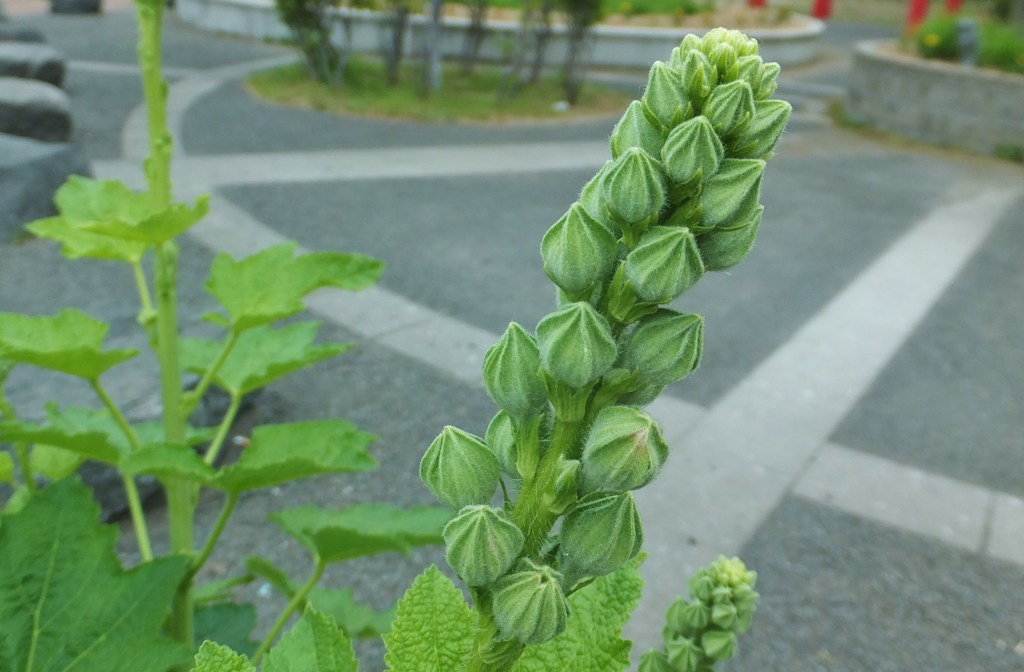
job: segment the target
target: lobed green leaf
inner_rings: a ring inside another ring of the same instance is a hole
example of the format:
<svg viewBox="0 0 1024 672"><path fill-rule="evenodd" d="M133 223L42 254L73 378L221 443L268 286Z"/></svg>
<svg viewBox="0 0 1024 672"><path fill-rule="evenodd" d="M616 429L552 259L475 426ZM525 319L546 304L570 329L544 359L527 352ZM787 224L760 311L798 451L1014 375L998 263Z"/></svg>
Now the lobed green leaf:
<svg viewBox="0 0 1024 672"><path fill-rule="evenodd" d="M125 455L120 462L120 468L125 474L134 476L143 474L152 475L162 479L178 479L203 485L210 485L217 476L217 471L209 465L193 450L187 446L167 443L146 444L139 450Z"/></svg>
<svg viewBox="0 0 1024 672"><path fill-rule="evenodd" d="M156 559L126 572L121 569L115 555L116 528L98 524L99 510L86 487L74 479L65 479L32 496L18 513L0 515L0 633L0 670L103 672L137 672L141 670L162 670L188 660L189 651L159 634L174 594L187 569L187 558L176 556Z"/></svg>
<svg viewBox="0 0 1024 672"><path fill-rule="evenodd" d="M283 531L297 539L325 562L338 562L357 557L392 551L407 553L413 546L442 543L441 531L451 516L447 510L437 507L422 506L405 509L383 504L364 504L337 510L326 510L311 506L300 507L271 514L269 518L277 522Z"/></svg>
<svg viewBox="0 0 1024 672"><path fill-rule="evenodd" d="M230 353L213 378L213 382L233 395L240 396L262 387L288 374L351 349L351 344L313 344L320 322L311 321L293 324L276 330L267 325L251 329L240 335ZM181 360L183 368L201 375L211 366L221 349L221 343L202 339L181 339Z"/></svg>
<svg viewBox="0 0 1024 672"><path fill-rule="evenodd" d="M567 628L561 635L541 645L528 647L513 668L513 672L618 672L628 669L631 642L620 638L621 631L641 597L643 582L637 570L643 559L642 554L614 573L599 578L570 597L571 613Z"/></svg>
<svg viewBox="0 0 1024 672"><path fill-rule="evenodd" d="M299 622L287 633L281 639L270 652L263 667L263 672L306 672L314 670L318 672L357 672L358 666L350 641L330 616L323 614L312 608L307 608Z"/></svg>
<svg viewBox="0 0 1024 672"><path fill-rule="evenodd" d="M194 629L196 641L212 641L231 648L235 652L250 656L254 654L258 647L258 642L253 641L250 636L257 624L258 615L255 606L249 603L237 604L228 602L206 605L196 608L194 618Z"/></svg>
<svg viewBox="0 0 1024 672"><path fill-rule="evenodd" d="M31 316L12 313L0 313L0 357L18 363L30 364L91 380L97 379L106 371L117 364L135 356L137 351L128 349L104 351L102 343L110 326L77 310L65 308L54 316Z"/></svg>
<svg viewBox="0 0 1024 672"><path fill-rule="evenodd" d="M217 256L212 265L210 276L205 286L208 292L218 300L227 312L227 317L215 314L206 317L210 320L239 332L294 315L304 309L302 298L315 289L327 286L350 290L361 290L377 282L382 268L381 262L362 255L330 252L320 252L294 256L296 243L281 243L239 261L224 253Z"/></svg>
<svg viewBox="0 0 1024 672"><path fill-rule="evenodd" d="M290 578L285 571L275 565L271 560L258 556L251 555L246 557L244 561L248 571L264 579L286 598L291 599L299 588Z"/></svg>
<svg viewBox="0 0 1024 672"><path fill-rule="evenodd" d="M190 672L256 672L255 668L244 655L237 654L228 647L209 641L204 641L194 659L194 665Z"/></svg>
<svg viewBox="0 0 1024 672"><path fill-rule="evenodd" d="M145 255L149 246L144 242L124 240L107 235L78 228L66 218L58 216L37 220L26 226L27 230L39 237L55 241L61 244L61 251L64 256L70 259L89 258L122 261L128 263L139 263Z"/></svg>
<svg viewBox="0 0 1024 672"><path fill-rule="evenodd" d="M374 638L389 631L395 616L395 607L379 612L358 602L349 589L335 589L315 588L309 594L308 603L318 610L333 617L340 628L353 638Z"/></svg>
<svg viewBox="0 0 1024 672"><path fill-rule="evenodd" d="M472 647L476 622L474 613L465 602L461 592L437 567L433 565L418 576L398 604L396 616L391 633L384 636L386 649L385 661L390 672L451 672L463 669Z"/></svg>

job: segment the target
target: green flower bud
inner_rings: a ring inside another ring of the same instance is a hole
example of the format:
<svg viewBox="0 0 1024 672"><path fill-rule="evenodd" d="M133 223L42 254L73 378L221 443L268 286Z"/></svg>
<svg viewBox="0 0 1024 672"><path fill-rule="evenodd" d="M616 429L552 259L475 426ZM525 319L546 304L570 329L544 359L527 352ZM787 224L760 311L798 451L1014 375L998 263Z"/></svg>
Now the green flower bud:
<svg viewBox="0 0 1024 672"><path fill-rule="evenodd" d="M738 56L756 55L758 51L758 44L756 39L749 37L740 31L719 27L709 31L701 38L701 50L709 54L720 44L726 44L732 47Z"/></svg>
<svg viewBox="0 0 1024 672"><path fill-rule="evenodd" d="M666 643L666 657L676 671L681 672L698 672L700 665L703 661L704 655L699 645L691 639L684 637L678 637Z"/></svg>
<svg viewBox="0 0 1024 672"><path fill-rule="evenodd" d="M570 509L564 518L560 534L560 566L573 583L584 576L601 576L617 570L640 551L643 541L641 521L631 493L618 493L598 492L585 495Z"/></svg>
<svg viewBox="0 0 1024 672"><path fill-rule="evenodd" d="M741 559L735 556L730 558L721 555L705 569L707 574L717 585L735 589L741 586L752 588L756 585L757 573L748 569Z"/></svg>
<svg viewBox="0 0 1024 672"><path fill-rule="evenodd" d="M540 413L546 406L545 388L539 374L541 364L539 350L534 338L516 323L510 323L500 340L488 350L484 357L483 378L489 393L497 406L516 418L525 419Z"/></svg>
<svg viewBox="0 0 1024 672"><path fill-rule="evenodd" d="M569 613L569 606L561 587L561 575L550 567L523 560L514 571L498 580L492 588L492 602L494 618L502 637L515 639L525 644L540 644L554 638L565 629Z"/></svg>
<svg viewBox="0 0 1024 672"><path fill-rule="evenodd" d="M693 599L702 601L706 603L711 601L713 591L717 587L714 581L708 574L704 568L697 570L691 578L688 586L690 594Z"/></svg>
<svg viewBox="0 0 1024 672"><path fill-rule="evenodd" d="M515 562L525 543L524 535L503 511L486 505L465 506L444 528L442 533L445 541L447 561L465 583L469 586L482 586L492 583L505 574Z"/></svg>
<svg viewBox="0 0 1024 672"><path fill-rule="evenodd" d="M701 357L702 345L703 317L691 314L681 314L668 309L661 309L656 314L642 319L634 330L626 336L623 348L622 363L623 368L638 370L642 381L656 385L666 385L680 380L697 368Z"/></svg>
<svg viewBox="0 0 1024 672"><path fill-rule="evenodd" d="M553 491L545 496L545 503L550 511L558 515L562 514L566 509L578 500L578 483L581 464L580 460L571 460L562 458L559 464L558 471L555 481Z"/></svg>
<svg viewBox="0 0 1024 672"><path fill-rule="evenodd" d="M788 101L776 100L766 100L755 103L755 113L745 130L730 142L731 156L741 158L769 159L777 142L781 136L789 118L792 108Z"/></svg>
<svg viewBox="0 0 1024 672"><path fill-rule="evenodd" d="M473 504L483 504L489 502L500 479L498 462L494 455L480 439L452 426L446 426L442 432L431 444L420 463L420 477L437 499L456 511Z"/></svg>
<svg viewBox="0 0 1024 672"><path fill-rule="evenodd" d="M650 650L643 654L640 660L638 668L638 672L676 672L676 668L669 662L665 654L660 651Z"/></svg>
<svg viewBox="0 0 1024 672"><path fill-rule="evenodd" d="M702 226L707 228L724 229L742 228L750 221L758 205L762 175L765 167L765 162L758 159L726 159L722 163L717 174L708 181L701 194L702 216Z"/></svg>
<svg viewBox="0 0 1024 672"><path fill-rule="evenodd" d="M668 447L657 424L650 416L635 408L623 406L610 406L600 411L585 440L582 457L582 481L583 493L601 490L621 491L637 489L646 485L654 479L667 457Z"/></svg>
<svg viewBox="0 0 1024 672"><path fill-rule="evenodd" d="M651 67L645 91L641 99L642 107L645 114L652 123L667 131L685 119L689 105L680 75L680 71L661 61L657 61Z"/></svg>
<svg viewBox="0 0 1024 672"><path fill-rule="evenodd" d="M738 64L738 54L732 45L725 42L720 42L713 47L707 54L709 60L718 73L720 82L731 82L737 79L739 75Z"/></svg>
<svg viewBox="0 0 1024 672"><path fill-rule="evenodd" d="M747 82L755 93L760 85L764 72L764 64L762 59L756 55L741 56L737 61L738 74L738 78Z"/></svg>
<svg viewBox="0 0 1024 672"><path fill-rule="evenodd" d="M609 211L626 225L642 230L657 219L665 203L666 197L664 172L659 162L641 149L633 147L627 150L616 159L608 171L603 182L604 200Z"/></svg>
<svg viewBox="0 0 1024 672"><path fill-rule="evenodd" d="M513 421L510 415L505 411L499 411L489 424L485 433L485 443L497 459L500 470L516 478L521 478L516 466L517 452L514 435Z"/></svg>
<svg viewBox="0 0 1024 672"><path fill-rule="evenodd" d="M629 148L638 147L652 156L659 156L664 137L660 130L653 125L644 114L642 103L634 100L616 126L611 137L611 150L613 158L617 158Z"/></svg>
<svg viewBox="0 0 1024 672"><path fill-rule="evenodd" d="M778 63L772 62L767 62L764 66L759 83L754 90L755 100L767 100L773 95L777 87L777 82L781 69Z"/></svg>
<svg viewBox="0 0 1024 672"><path fill-rule="evenodd" d="M706 628L711 620L711 608L703 602L696 599L689 601L680 599L673 604L668 613L667 621L672 630L684 635L688 635Z"/></svg>
<svg viewBox="0 0 1024 672"><path fill-rule="evenodd" d="M698 180L703 181L715 174L724 157L724 148L721 141L706 117L698 116L679 125L670 132L663 147L661 156L665 173L675 184L687 184Z"/></svg>
<svg viewBox="0 0 1024 672"><path fill-rule="evenodd" d="M709 630L702 635L701 640L701 645L706 656L716 662L720 662L731 658L735 653L737 641L734 633L728 631L716 630Z"/></svg>
<svg viewBox="0 0 1024 672"><path fill-rule="evenodd" d="M695 50L699 50L701 47L701 37L694 33L688 33L683 38L678 48L681 52L681 55L685 57L688 52Z"/></svg>
<svg viewBox="0 0 1024 672"><path fill-rule="evenodd" d="M589 216L581 203L574 203L570 208L548 231L543 238L541 249L545 272L551 280L571 297L580 298L609 273L616 258L617 241L609 230Z"/></svg>
<svg viewBox="0 0 1024 672"><path fill-rule="evenodd" d="M537 336L543 367L555 379L575 389L581 388L595 381L612 367L617 355L617 346L607 321L589 303L575 302L543 318L537 327Z"/></svg>
<svg viewBox="0 0 1024 672"><path fill-rule="evenodd" d="M741 228L710 232L697 237L697 243L701 256L704 261L706 270L715 271L723 270L731 267L738 263L747 255L754 244L762 217L764 206L758 206L748 223Z"/></svg>
<svg viewBox="0 0 1024 672"><path fill-rule="evenodd" d="M665 385L658 385L642 384L637 389L619 397L619 404L639 407L643 407L651 403L658 398L665 388Z"/></svg>
<svg viewBox="0 0 1024 672"><path fill-rule="evenodd" d="M715 604L711 609L711 619L714 624L725 629L732 629L737 620L738 612L736 607L731 601Z"/></svg>
<svg viewBox="0 0 1024 672"><path fill-rule="evenodd" d="M604 178L611 168L614 162L609 159L595 175L583 188L580 195L579 202L589 216L617 236L618 228L614 223L605 205L603 184Z"/></svg>
<svg viewBox="0 0 1024 672"><path fill-rule="evenodd" d="M716 86L702 111L708 118L716 132L723 138L727 138L742 132L752 117L755 110L753 94L750 86L746 81L738 80Z"/></svg>
<svg viewBox="0 0 1024 672"><path fill-rule="evenodd" d="M718 83L718 73L705 54L697 50L692 50L684 55L682 63L680 76L683 88L689 98L698 107L702 107Z"/></svg>
<svg viewBox="0 0 1024 672"><path fill-rule="evenodd" d="M625 275L640 300L655 303L668 303L699 280L705 269L693 236L687 228L653 227L641 240L639 245L625 258Z"/></svg>

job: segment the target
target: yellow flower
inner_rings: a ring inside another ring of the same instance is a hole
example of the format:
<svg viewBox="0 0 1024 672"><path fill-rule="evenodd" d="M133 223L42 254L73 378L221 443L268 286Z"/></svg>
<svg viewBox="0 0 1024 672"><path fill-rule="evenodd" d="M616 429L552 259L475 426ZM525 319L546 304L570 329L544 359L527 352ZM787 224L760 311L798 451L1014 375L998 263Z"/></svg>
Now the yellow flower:
<svg viewBox="0 0 1024 672"><path fill-rule="evenodd" d="M934 33L931 33L923 37L923 42L925 46L930 47L934 47L938 45L941 41L940 36Z"/></svg>

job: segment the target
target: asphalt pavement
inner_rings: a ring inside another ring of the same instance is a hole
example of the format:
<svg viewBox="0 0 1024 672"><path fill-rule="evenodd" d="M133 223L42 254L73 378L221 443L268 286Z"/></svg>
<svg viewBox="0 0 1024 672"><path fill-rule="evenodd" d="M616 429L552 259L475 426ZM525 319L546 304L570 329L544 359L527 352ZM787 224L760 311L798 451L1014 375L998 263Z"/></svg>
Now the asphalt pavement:
<svg viewBox="0 0 1024 672"><path fill-rule="evenodd" d="M730 273L706 277L678 306L706 317L703 366L652 407L674 449L663 476L639 497L646 528L648 594L629 630L639 650L657 644L664 609L694 568L720 554L739 554L759 572L760 610L729 669L735 672L1019 672L1024 669L1024 172L1019 165L931 148L836 126L827 109L842 92L850 47L857 38L884 36L885 29L838 24L826 32L827 55L819 65L784 71L780 94L792 100L797 113L764 177L765 220L752 256ZM410 505L432 501L416 474L421 453L446 423L482 434L494 410L480 382L481 355L512 319L530 327L554 305L537 250L540 238L606 158L613 118L561 124L437 125L332 116L257 102L241 83L248 71L294 57L289 48L206 34L168 17L166 41L178 197L213 192L212 215L182 240L182 328L190 334L209 333L199 317L213 305L201 287L215 253L244 254L290 238L309 250L335 249L373 254L388 265L380 287L356 296L318 294L311 303L325 339L354 342L358 349L273 385L234 430L241 435L258 423L343 416L376 435L380 469L366 476L315 479L245 496L208 568L210 578L238 574L245 554L259 552L301 576L309 569L302 550L264 520L266 513L287 506L387 500ZM69 58L68 90L75 113L75 143L92 159L96 175L138 183L144 122L134 61L135 30L130 12L114 10L92 17L21 15L14 19L42 30ZM129 272L101 262L65 262L49 242L29 240L0 245L0 310L50 314L69 304L113 322L110 347L145 346L133 329L136 310ZM326 575L331 585L354 585L357 596L382 609L396 598L426 563L443 561L439 548L348 564ZM90 404L89 390L21 370L7 389L21 414L38 417L46 398ZM145 357L110 378L115 397L137 416L151 411L157 399L147 380L154 363ZM201 506L200 535L212 525L220 503L212 496ZM383 668L379 646L361 645L366 671ZM255 584L243 594L271 610L279 602Z"/></svg>

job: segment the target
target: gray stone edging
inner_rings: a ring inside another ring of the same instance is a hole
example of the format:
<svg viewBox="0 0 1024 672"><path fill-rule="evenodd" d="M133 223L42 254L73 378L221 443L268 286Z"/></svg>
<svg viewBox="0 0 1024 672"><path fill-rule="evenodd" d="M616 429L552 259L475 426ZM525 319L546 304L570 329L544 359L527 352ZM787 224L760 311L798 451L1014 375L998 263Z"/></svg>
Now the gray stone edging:
<svg viewBox="0 0 1024 672"><path fill-rule="evenodd" d="M188 23L207 30L262 39L281 40L289 38L288 30L277 17L272 0L177 0L177 11L180 18ZM671 50L690 29L597 26L592 33L592 64L599 67L634 67L646 69L653 61L666 59ZM777 62L784 66L811 62L817 57L824 23L815 19L800 16L798 28L756 29L744 31L758 40L765 60ZM387 15L363 10L338 10L339 16L350 16L353 21L353 48L358 51L379 51L387 40ZM518 27L516 22L489 22L488 27L489 36L480 51L484 60L504 60L509 45L514 43ZM441 48L446 55L458 55L461 51L468 19L446 18ZM408 54L421 52L428 20L423 15L411 16L406 42ZM566 29L555 25L549 49L549 62L556 63L563 61L566 47ZM341 26L336 24L335 40L342 41Z"/></svg>
<svg viewBox="0 0 1024 672"><path fill-rule="evenodd" d="M846 114L855 122L868 124L879 130L930 143L989 154L1024 151L1024 76L914 57L898 52L894 41L869 41L858 43L855 50L848 92Z"/></svg>

